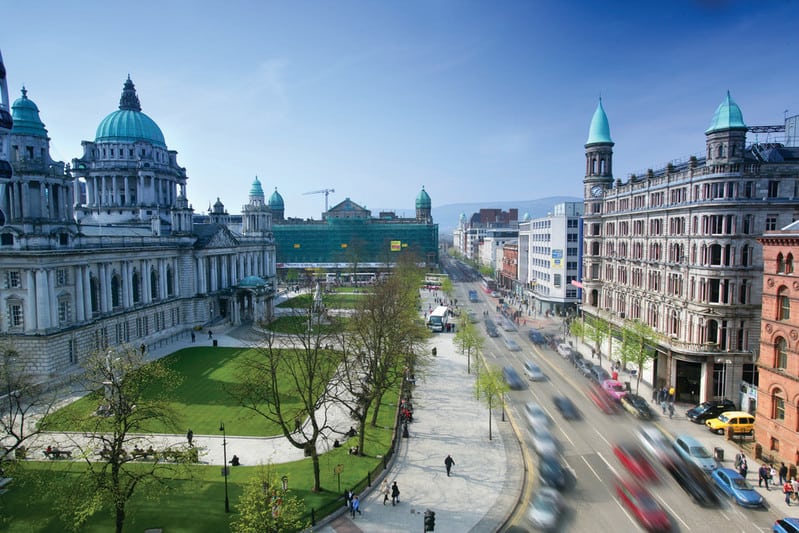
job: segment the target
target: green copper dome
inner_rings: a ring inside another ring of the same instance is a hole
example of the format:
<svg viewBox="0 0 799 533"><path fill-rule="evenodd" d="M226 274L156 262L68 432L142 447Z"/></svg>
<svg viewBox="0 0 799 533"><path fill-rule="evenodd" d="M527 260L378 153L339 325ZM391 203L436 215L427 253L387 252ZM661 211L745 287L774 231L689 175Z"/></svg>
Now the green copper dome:
<svg viewBox="0 0 799 533"><path fill-rule="evenodd" d="M135 91L135 87L129 76L124 85L120 101L119 110L113 112L104 118L99 125L96 132L95 142L129 142L142 141L149 142L155 145L166 148L165 140L162 132L156 123L148 116L141 111L140 103Z"/></svg>
<svg viewBox="0 0 799 533"><path fill-rule="evenodd" d="M28 135L38 137L47 138L47 131L39 116L39 110L35 103L27 97L27 91L24 86L21 91L22 97L16 100L12 105L12 114L13 124L11 133L18 135Z"/></svg>
<svg viewBox="0 0 799 533"><path fill-rule="evenodd" d="M425 191L423 186L416 199L415 206L416 204L416 209L431 209L431 199L427 192Z"/></svg>
<svg viewBox="0 0 799 533"><path fill-rule="evenodd" d="M610 130L607 116L602 105L601 97L592 119L589 130L589 135L586 144L588 145L598 143L607 143L614 144L610 136Z"/></svg>
<svg viewBox="0 0 799 533"><path fill-rule="evenodd" d="M264 287L268 284L264 279L255 275L251 275L253 276L248 276L239 281L238 287L245 288L257 288Z"/></svg>
<svg viewBox="0 0 799 533"><path fill-rule="evenodd" d="M737 104L731 98L729 91L727 91L726 98L719 106L715 112L710 126L705 133L708 134L718 131L732 129L746 129L741 110Z"/></svg>
<svg viewBox="0 0 799 533"><path fill-rule="evenodd" d="M275 190L270 197L268 203L269 207L274 210L280 210L284 209L284 201L281 195L278 192L276 187Z"/></svg>
<svg viewBox="0 0 799 533"><path fill-rule="evenodd" d="M256 176L251 188L249 195L251 197L258 197L262 199L264 198L264 193L261 184L259 180Z"/></svg>

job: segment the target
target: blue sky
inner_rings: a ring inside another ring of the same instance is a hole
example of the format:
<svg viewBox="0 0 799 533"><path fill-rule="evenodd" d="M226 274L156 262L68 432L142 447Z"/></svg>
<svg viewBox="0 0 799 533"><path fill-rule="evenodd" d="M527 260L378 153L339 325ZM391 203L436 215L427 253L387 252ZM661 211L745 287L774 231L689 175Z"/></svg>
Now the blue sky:
<svg viewBox="0 0 799 533"><path fill-rule="evenodd" d="M178 162L187 168L189 200L198 212L220 197L230 212L239 212L256 174L268 195L276 186L286 202L286 216L319 218L325 196L302 193L332 187L331 205L348 197L373 210L390 207L410 215L417 192L424 185L435 205L537 198L555 195L582 195L585 143L592 114L601 94L615 143L614 172L618 179L704 151L704 131L728 89L741 108L747 125L781 124L785 113L799 114L799 87L795 35L799 4L796 0L684 1L651 2L410 0L404 1L158 1L116 2L85 0L5 3L0 41L13 102L24 83L51 136L51 156L68 162L82 154L81 140L92 140L100 120L117 108L124 79L130 73L145 112L160 125L169 148L178 151Z"/></svg>

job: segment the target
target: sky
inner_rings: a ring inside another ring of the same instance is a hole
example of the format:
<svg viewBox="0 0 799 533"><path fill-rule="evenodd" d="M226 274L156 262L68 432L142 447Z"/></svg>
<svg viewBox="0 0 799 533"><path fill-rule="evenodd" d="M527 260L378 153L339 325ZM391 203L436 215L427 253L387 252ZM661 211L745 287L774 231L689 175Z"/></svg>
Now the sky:
<svg viewBox="0 0 799 533"><path fill-rule="evenodd" d="M590 121L600 96L608 116L614 146L614 176L620 178L705 152L704 132L728 90L741 108L747 125L782 124L785 116L799 114L799 72L795 37L799 0L683 0L655 1L509 0L213 1L139 0L131 2L40 0L33 4L14 1L0 4L0 43L13 103L24 84L51 136L51 157L67 162L82 155L81 140L93 140L98 123L117 108L125 77L131 75L143 109L162 129L169 149L178 151L178 164L187 168L189 201L198 213L220 198L230 213L239 213L256 175L268 197L276 187L285 200L287 217L320 218L326 197L307 192L330 188L330 206L348 197L374 211L390 207L412 216L416 196L423 186L436 206L456 203L528 200L558 195L582 196L584 152Z"/></svg>

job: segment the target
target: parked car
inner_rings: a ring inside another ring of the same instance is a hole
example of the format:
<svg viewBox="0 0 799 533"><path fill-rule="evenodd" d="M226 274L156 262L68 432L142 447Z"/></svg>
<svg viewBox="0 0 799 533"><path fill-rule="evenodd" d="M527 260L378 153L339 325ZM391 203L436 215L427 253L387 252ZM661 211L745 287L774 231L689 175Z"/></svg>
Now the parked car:
<svg viewBox="0 0 799 533"><path fill-rule="evenodd" d="M657 472L649 461L640 447L635 444L627 443L614 445L613 450L614 454L620 462L635 479L641 481L656 481L658 477Z"/></svg>
<svg viewBox="0 0 799 533"><path fill-rule="evenodd" d="M677 453L687 461L692 462L702 470L706 472L712 472L717 466L713 457L707 449L696 439L688 435L679 435L674 442L673 447Z"/></svg>
<svg viewBox="0 0 799 533"><path fill-rule="evenodd" d="M546 377L541 370L539 366L529 360L524 362L524 371L526 375L530 381L542 381L546 380Z"/></svg>
<svg viewBox="0 0 799 533"><path fill-rule="evenodd" d="M557 524L564 505L562 496L556 489L548 487L542 487L537 492L531 504L527 514L529 519L536 528L547 531L554 529Z"/></svg>
<svg viewBox="0 0 799 533"><path fill-rule="evenodd" d="M535 432L541 430L539 428L548 429L551 424L551 420L550 418L540 405L534 402L527 402L525 405L525 414L531 429Z"/></svg>
<svg viewBox="0 0 799 533"><path fill-rule="evenodd" d="M594 364L587 360L583 359L576 363L578 371L587 378L590 378L593 374L593 370Z"/></svg>
<svg viewBox="0 0 799 533"><path fill-rule="evenodd" d="M667 532L672 530L671 521L668 515L648 491L641 485L635 482L629 480L617 479L615 485L616 492L623 505L630 511L644 529L649 532Z"/></svg>
<svg viewBox="0 0 799 533"><path fill-rule="evenodd" d="M579 411L571 399L566 396L554 396L553 401L556 407L560 412L564 419L569 420L576 420L580 419L580 413Z"/></svg>
<svg viewBox="0 0 799 533"><path fill-rule="evenodd" d="M521 349L518 343L513 339L504 336L503 341L506 347L507 348L511 351L520 351Z"/></svg>
<svg viewBox="0 0 799 533"><path fill-rule="evenodd" d="M529 340L535 344L539 345L543 345L547 343L547 339L539 332L532 329L528 331L528 336Z"/></svg>
<svg viewBox="0 0 799 533"><path fill-rule="evenodd" d="M567 357L570 353L572 351L572 347L569 344L565 343L561 343L557 345L556 351L563 357Z"/></svg>
<svg viewBox="0 0 799 533"><path fill-rule="evenodd" d="M758 492L735 470L728 468L718 468L711 473L711 478L716 485L726 494L734 499L737 504L744 507L758 508L764 506L764 500L762 495Z"/></svg>
<svg viewBox="0 0 799 533"><path fill-rule="evenodd" d="M567 472L556 456L552 455L540 456L538 463L538 469L539 479L542 485L555 488L562 491L567 485Z"/></svg>
<svg viewBox="0 0 799 533"><path fill-rule="evenodd" d="M621 398L620 402L623 408L636 417L646 420L652 419L654 415L647 400L636 394L628 393Z"/></svg>
<svg viewBox="0 0 799 533"><path fill-rule="evenodd" d="M726 411L732 411L736 409L735 405L731 400L723 399L704 402L686 411L686 415L691 422L700 423L704 423L707 419L715 418L722 413Z"/></svg>
<svg viewBox="0 0 799 533"><path fill-rule="evenodd" d="M799 533L799 518L791 518L787 517L785 518L776 520L776 521L771 530L776 533Z"/></svg>
<svg viewBox="0 0 799 533"><path fill-rule="evenodd" d="M721 414L716 418L706 420L705 424L712 433L724 434L728 428L732 428L735 434L745 434L752 435L754 430L755 417L748 413L741 411L729 411Z"/></svg>
<svg viewBox="0 0 799 533"><path fill-rule="evenodd" d="M601 382L601 386L603 389L609 396L618 401L619 400L628 393L626 387L620 381L613 379L609 379Z"/></svg>
<svg viewBox="0 0 799 533"><path fill-rule="evenodd" d="M513 367L509 366L504 366L502 372L505 380L509 387L514 390L520 390L524 388L524 382L521 378L518 373Z"/></svg>
<svg viewBox="0 0 799 533"><path fill-rule="evenodd" d="M601 384L603 381L611 379L611 375L602 367L598 365L594 365L591 370L591 375L590 373L589 378L596 382Z"/></svg>

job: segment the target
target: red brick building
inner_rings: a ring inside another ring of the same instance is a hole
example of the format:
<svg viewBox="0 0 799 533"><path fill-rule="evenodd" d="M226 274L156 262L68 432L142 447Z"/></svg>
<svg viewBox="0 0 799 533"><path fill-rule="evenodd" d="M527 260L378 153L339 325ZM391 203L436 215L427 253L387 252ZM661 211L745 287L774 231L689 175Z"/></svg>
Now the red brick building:
<svg viewBox="0 0 799 533"><path fill-rule="evenodd" d="M775 460L799 465L799 369L799 276L795 271L795 264L799 259L799 221L781 230L769 232L758 240L763 244L764 272L762 299L760 350L757 366L759 375L755 429L755 439L762 447L763 453L773 456Z"/></svg>
<svg viewBox="0 0 799 533"><path fill-rule="evenodd" d="M501 271L499 272L500 284L501 287L508 290L513 290L515 283L518 279L518 244L504 244L503 249Z"/></svg>

